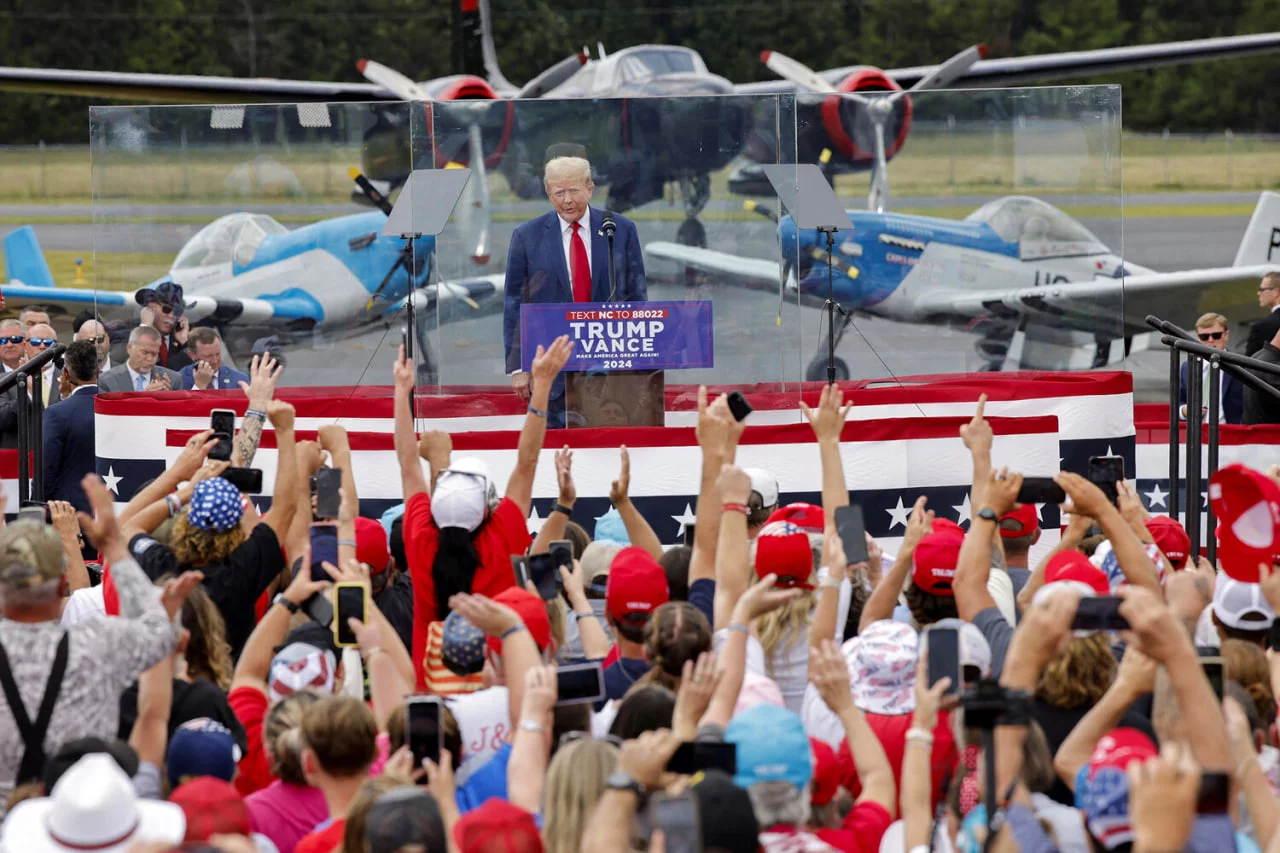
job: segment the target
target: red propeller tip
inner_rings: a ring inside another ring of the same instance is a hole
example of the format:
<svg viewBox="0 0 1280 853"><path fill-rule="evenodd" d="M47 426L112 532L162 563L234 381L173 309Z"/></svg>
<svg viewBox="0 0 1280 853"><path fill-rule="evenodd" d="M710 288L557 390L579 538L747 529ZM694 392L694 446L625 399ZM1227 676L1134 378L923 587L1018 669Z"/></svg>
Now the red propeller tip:
<svg viewBox="0 0 1280 853"><path fill-rule="evenodd" d="M585 65L589 60L589 55L585 52L579 52L577 55L581 65Z"/></svg>
<svg viewBox="0 0 1280 853"><path fill-rule="evenodd" d="M475 264L479 266L483 266L488 264L490 260L490 255L486 254L482 255L478 254L472 256L472 259Z"/></svg>
<svg viewBox="0 0 1280 853"><path fill-rule="evenodd" d="M766 64L769 62L772 52L771 50L763 50L760 55L761 61Z"/></svg>
<svg viewBox="0 0 1280 853"><path fill-rule="evenodd" d="M363 58L356 61L356 66L358 73L363 74L367 65L368 60Z"/></svg>
<svg viewBox="0 0 1280 853"><path fill-rule="evenodd" d="M988 53L988 47L984 44L980 44L977 46L980 58L986 59Z"/></svg>

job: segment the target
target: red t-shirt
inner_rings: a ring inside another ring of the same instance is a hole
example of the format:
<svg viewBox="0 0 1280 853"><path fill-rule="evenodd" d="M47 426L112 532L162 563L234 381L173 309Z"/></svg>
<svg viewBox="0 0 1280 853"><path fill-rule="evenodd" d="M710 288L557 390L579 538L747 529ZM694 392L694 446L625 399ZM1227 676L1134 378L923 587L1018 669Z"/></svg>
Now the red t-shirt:
<svg viewBox="0 0 1280 853"><path fill-rule="evenodd" d="M782 825L771 827L760 832L760 845L764 853L808 853L822 850L822 842L841 853L878 853L882 838L893 819L886 809L878 803L867 801L855 804L838 829L797 830L793 827Z"/></svg>
<svg viewBox="0 0 1280 853"><path fill-rule="evenodd" d="M914 714L888 715L865 713L865 719L880 740L894 773L896 790L901 790L902 767L906 749L906 735L912 724ZM931 757L932 803L935 808L943 795L942 786L947 774L953 770L958 762L959 755L951 729L948 712L940 712L934 731L934 743ZM856 799L861 793L861 785L847 739L841 742L837 757L841 769L842 785L848 789Z"/></svg>
<svg viewBox="0 0 1280 853"><path fill-rule="evenodd" d="M439 529L432 519L429 495L423 492L414 495L407 501L403 523L404 545L414 591L414 623L412 655L418 690L425 689L425 670L424 661L429 625L437 620L436 601L432 569L439 542ZM473 540L480 562L472 582L471 592L491 597L514 585L515 579L510 560L511 555L524 554L531 543L525 516L512 500L504 497L473 535Z"/></svg>
<svg viewBox="0 0 1280 853"><path fill-rule="evenodd" d="M345 818L334 819L325 829L314 831L300 840L294 849L294 853L332 853L336 850L341 850L345 831Z"/></svg>
<svg viewBox="0 0 1280 853"><path fill-rule="evenodd" d="M266 787L275 780L270 771L270 764L263 741L263 727L269 704L268 696L255 687L241 687L233 689L228 696L228 704L244 728L246 739L246 750L237 765L238 773L233 783L240 794L246 796Z"/></svg>

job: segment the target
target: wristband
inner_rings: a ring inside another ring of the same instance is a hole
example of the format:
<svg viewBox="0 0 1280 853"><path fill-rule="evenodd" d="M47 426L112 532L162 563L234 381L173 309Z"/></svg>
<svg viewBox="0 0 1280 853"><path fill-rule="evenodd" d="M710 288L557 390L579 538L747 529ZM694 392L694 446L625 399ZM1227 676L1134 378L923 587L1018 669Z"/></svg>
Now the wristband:
<svg viewBox="0 0 1280 853"><path fill-rule="evenodd" d="M906 739L908 743L917 742L931 746L934 741L934 734L926 729L915 727L911 727L906 734Z"/></svg>
<svg viewBox="0 0 1280 853"><path fill-rule="evenodd" d="M546 411L540 410L536 408L530 403L527 408L528 413L547 420L548 415Z"/></svg>
<svg viewBox="0 0 1280 853"><path fill-rule="evenodd" d="M348 546L354 549L358 546L354 540L344 539L339 539L336 543L340 546Z"/></svg>
<svg viewBox="0 0 1280 853"><path fill-rule="evenodd" d="M724 503L722 506L722 511L727 512L733 511L740 512L745 516L749 514L749 508L746 504L740 503Z"/></svg>
<svg viewBox="0 0 1280 853"><path fill-rule="evenodd" d="M574 612L575 620L580 622L581 619L586 618L595 618L596 614L592 611L589 612L579 613Z"/></svg>
<svg viewBox="0 0 1280 853"><path fill-rule="evenodd" d="M545 729L542 725L535 721L529 720L521 720L518 724L518 730L523 731L541 734L545 734Z"/></svg>
<svg viewBox="0 0 1280 853"><path fill-rule="evenodd" d="M725 627L729 631L739 631L745 634L750 634L750 628L746 625L739 623L732 623Z"/></svg>
<svg viewBox="0 0 1280 853"><path fill-rule="evenodd" d="M166 495L165 500L168 511L169 517L172 518L180 512L182 506L181 501L176 492Z"/></svg>
<svg viewBox="0 0 1280 853"><path fill-rule="evenodd" d="M266 421L266 415L263 411L251 408L247 408L244 418L255 417L262 421Z"/></svg>
<svg viewBox="0 0 1280 853"><path fill-rule="evenodd" d="M526 630L526 627L522 624L518 624L508 629L500 635L500 640L504 640L516 633Z"/></svg>
<svg viewBox="0 0 1280 853"><path fill-rule="evenodd" d="M572 515L572 509L558 502L553 506L551 511L561 513L568 517ZM545 414L541 416L545 417Z"/></svg>

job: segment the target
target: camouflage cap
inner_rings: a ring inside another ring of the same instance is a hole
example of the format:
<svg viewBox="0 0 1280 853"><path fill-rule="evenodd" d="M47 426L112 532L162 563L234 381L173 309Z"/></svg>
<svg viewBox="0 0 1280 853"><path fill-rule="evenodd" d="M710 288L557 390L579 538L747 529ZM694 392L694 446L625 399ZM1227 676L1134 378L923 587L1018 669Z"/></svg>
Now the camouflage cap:
<svg viewBox="0 0 1280 853"><path fill-rule="evenodd" d="M8 525L0 532L0 585L27 587L62 578L65 570L65 557L61 540L52 526L24 519Z"/></svg>

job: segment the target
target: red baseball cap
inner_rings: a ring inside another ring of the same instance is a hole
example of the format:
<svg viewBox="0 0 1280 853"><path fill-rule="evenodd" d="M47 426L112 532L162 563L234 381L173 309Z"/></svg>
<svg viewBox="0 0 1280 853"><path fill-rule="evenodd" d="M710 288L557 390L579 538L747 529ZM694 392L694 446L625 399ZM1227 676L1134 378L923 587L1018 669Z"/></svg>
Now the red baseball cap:
<svg viewBox="0 0 1280 853"><path fill-rule="evenodd" d="M1140 730L1128 727L1120 727L1112 730L1098 740L1088 762L1088 774L1091 779L1095 772L1102 768L1114 768L1123 771L1134 761L1150 759L1158 755L1158 749L1152 740Z"/></svg>
<svg viewBox="0 0 1280 853"><path fill-rule="evenodd" d="M1000 518L999 532L1002 539L1019 538L1031 535L1039 529L1039 520L1038 513L1034 504L1022 504L1017 508L1004 515Z"/></svg>
<svg viewBox="0 0 1280 853"><path fill-rule="evenodd" d="M946 519L934 519L932 532L924 536L917 545L913 554L912 580L916 587L932 595L950 597L954 596L953 585L957 563L964 536L963 529Z"/></svg>
<svg viewBox="0 0 1280 853"><path fill-rule="evenodd" d="M798 528L805 533L820 535L824 534L825 524L825 517L821 506L805 503L792 503L775 510L766 521L766 526L776 522L785 522Z"/></svg>
<svg viewBox="0 0 1280 853"><path fill-rule="evenodd" d="M207 776L194 779L174 789L168 800L180 806L186 816L186 834L183 842L204 842L214 834L237 835L248 835L251 831L251 818L243 798L231 783L212 777Z"/></svg>
<svg viewBox="0 0 1280 853"><path fill-rule="evenodd" d="M762 532L756 539L755 572L761 578L774 573L777 577L776 586L780 588L799 588L809 590L814 588L809 579L813 572L813 552L809 535L803 532L783 533Z"/></svg>
<svg viewBox="0 0 1280 853"><path fill-rule="evenodd" d="M811 804L815 806L827 805L834 798L840 786L842 774L841 768L834 749L822 740L810 736L809 741L813 759L811 795Z"/></svg>
<svg viewBox="0 0 1280 853"><path fill-rule="evenodd" d="M532 814L506 801L495 797L488 800L481 806L468 812L459 819L453 829L453 837L460 853L542 853L543 847L540 833Z"/></svg>
<svg viewBox="0 0 1280 853"><path fill-rule="evenodd" d="M1044 575L1044 585L1064 581L1077 581L1090 587L1100 596L1111 596L1110 583L1105 573L1093 565L1083 553L1073 550L1059 552L1053 555L1046 564Z"/></svg>
<svg viewBox="0 0 1280 853"><path fill-rule="evenodd" d="M1218 470L1209 481L1209 497L1219 525L1217 533L1219 542L1218 555L1223 571L1234 579L1250 583L1259 582L1258 564L1272 564L1280 545L1280 487L1269 476L1240 464L1234 464Z"/></svg>
<svg viewBox="0 0 1280 853"><path fill-rule="evenodd" d="M1175 571L1185 569L1188 560L1191 544L1189 536L1182 524L1177 520L1165 515L1157 515L1146 518L1145 525L1156 545L1169 561Z"/></svg>
<svg viewBox="0 0 1280 853"><path fill-rule="evenodd" d="M654 610L670 600L668 584L665 571L649 553L640 547L631 546L618 551L610 565L606 587L606 612L616 620L643 623Z"/></svg>
<svg viewBox="0 0 1280 853"><path fill-rule="evenodd" d="M512 586L493 597L493 601L509 607L517 613L540 650L547 650L551 640L551 628L545 602L537 595L525 589ZM501 638L490 636L487 640L487 646L497 654L501 654Z"/></svg>
<svg viewBox="0 0 1280 853"><path fill-rule="evenodd" d="M356 559L360 562L369 565L371 575L378 575L387 569L391 560L386 531L380 522L369 518L358 516L355 520Z"/></svg>

